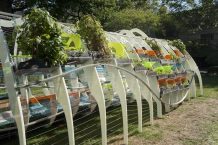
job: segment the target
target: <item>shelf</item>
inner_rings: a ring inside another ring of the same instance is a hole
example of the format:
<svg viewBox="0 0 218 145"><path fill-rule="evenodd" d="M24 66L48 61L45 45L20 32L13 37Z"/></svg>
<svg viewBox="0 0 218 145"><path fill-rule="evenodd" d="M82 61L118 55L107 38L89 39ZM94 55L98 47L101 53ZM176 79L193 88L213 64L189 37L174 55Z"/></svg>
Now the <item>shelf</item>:
<svg viewBox="0 0 218 145"><path fill-rule="evenodd" d="M161 96L164 95L172 93L175 93L181 91L187 90L190 88L188 87L178 87L176 88L171 88L173 89L165 88L161 88L161 91L160 92Z"/></svg>
<svg viewBox="0 0 218 145"><path fill-rule="evenodd" d="M25 75L40 74L46 74L54 72L57 68L55 67L51 67L53 68L39 68L25 69L17 70L15 71L15 75L22 76L20 75Z"/></svg>

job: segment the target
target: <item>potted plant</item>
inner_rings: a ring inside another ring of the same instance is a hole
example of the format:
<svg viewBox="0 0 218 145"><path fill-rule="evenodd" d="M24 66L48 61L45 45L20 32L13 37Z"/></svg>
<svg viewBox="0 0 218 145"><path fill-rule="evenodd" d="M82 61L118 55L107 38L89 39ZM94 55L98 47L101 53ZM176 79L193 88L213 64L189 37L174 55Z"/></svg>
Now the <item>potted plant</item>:
<svg viewBox="0 0 218 145"><path fill-rule="evenodd" d="M77 26L78 32L84 40L87 46L87 48L91 53L93 57L109 57L111 54L111 50L109 49L108 42L106 39L104 31L99 21L97 21L95 17L92 15L86 15L79 20L81 21L78 21Z"/></svg>
<svg viewBox="0 0 218 145"><path fill-rule="evenodd" d="M149 39L145 39L146 43L154 50L152 51L147 50L149 51L147 51L149 56L154 56L161 57L161 50L157 43L154 39L150 40Z"/></svg>
<svg viewBox="0 0 218 145"><path fill-rule="evenodd" d="M186 47L184 43L179 39L175 40L169 42L170 44L171 45L177 48L180 52L184 54L186 49ZM177 51L175 51L176 55L179 56L180 56L179 52Z"/></svg>
<svg viewBox="0 0 218 145"><path fill-rule="evenodd" d="M18 65L18 69L25 69L30 67L33 65L37 65L37 67L46 67L55 66L61 64L62 64L68 59L65 48L65 44L64 44L61 36L62 34L61 28L55 20L48 12L41 9L35 8L33 8L24 18L24 23L19 27L18 32L18 40L17 38L18 46L18 50L23 52L21 53L27 55L32 55L32 59L29 60Z"/></svg>

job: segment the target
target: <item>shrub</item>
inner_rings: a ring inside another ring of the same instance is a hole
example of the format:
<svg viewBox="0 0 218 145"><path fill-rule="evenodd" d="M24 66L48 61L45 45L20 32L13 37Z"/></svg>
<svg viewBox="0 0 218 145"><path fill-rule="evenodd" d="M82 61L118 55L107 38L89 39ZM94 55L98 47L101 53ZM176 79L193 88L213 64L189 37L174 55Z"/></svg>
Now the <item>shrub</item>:
<svg viewBox="0 0 218 145"><path fill-rule="evenodd" d="M154 40L149 40L147 39L145 40L148 45L155 51L160 51L161 50L156 41Z"/></svg>
<svg viewBox="0 0 218 145"><path fill-rule="evenodd" d="M111 52L108 46L108 43L106 39L104 31L99 21L97 21L95 17L90 15L85 15L87 16L82 17L80 21L77 24L78 28L78 32L85 41L87 45L88 50L91 51L96 51L100 54L104 56L106 56L110 55Z"/></svg>
<svg viewBox="0 0 218 145"><path fill-rule="evenodd" d="M186 47L186 45L179 39L175 40L169 42L170 44L171 45L177 48L178 49L183 53L185 53Z"/></svg>
<svg viewBox="0 0 218 145"><path fill-rule="evenodd" d="M50 65L54 66L59 64L63 64L67 59L67 55L65 51L65 46L64 44L61 36L62 32L60 27L53 17L46 11L36 8L35 8L31 10L29 14L24 17L24 23L20 26L19 31L18 42L19 50L23 52L22 53L27 55L31 55L33 59L37 59L42 60L46 62Z"/></svg>

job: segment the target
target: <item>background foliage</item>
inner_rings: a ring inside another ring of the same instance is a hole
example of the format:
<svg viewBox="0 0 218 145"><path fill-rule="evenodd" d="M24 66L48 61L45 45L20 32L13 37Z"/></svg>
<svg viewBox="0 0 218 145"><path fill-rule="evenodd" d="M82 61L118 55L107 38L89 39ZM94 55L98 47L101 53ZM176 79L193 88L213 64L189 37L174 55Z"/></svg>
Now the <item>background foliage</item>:
<svg viewBox="0 0 218 145"><path fill-rule="evenodd" d="M191 39L189 36L194 35L199 35L210 29L218 30L218 5L218 0L46 0L48 1L42 0L2 0L0 7L1 10L7 11L24 9L28 10L33 7L39 7L48 10L52 16L58 19L59 21L75 23L85 15L90 14L95 16L101 23L104 29L110 31L116 31L122 29L130 29L136 27L140 28L150 36L153 37L169 39L182 39L187 46L187 49L201 64L206 63L206 65L218 65L218 62L213 55L218 54L218 44L211 43L210 41L202 41L198 38ZM13 7L14 8L9 7L12 3ZM17 5L13 5L14 2ZM8 10L4 7L8 7Z"/></svg>

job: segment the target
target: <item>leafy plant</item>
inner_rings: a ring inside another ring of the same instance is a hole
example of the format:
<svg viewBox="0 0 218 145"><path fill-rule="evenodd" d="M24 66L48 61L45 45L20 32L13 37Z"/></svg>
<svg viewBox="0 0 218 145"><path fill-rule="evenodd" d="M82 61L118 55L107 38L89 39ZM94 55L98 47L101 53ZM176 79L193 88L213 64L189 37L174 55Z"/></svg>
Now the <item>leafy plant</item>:
<svg viewBox="0 0 218 145"><path fill-rule="evenodd" d="M35 8L31 10L29 14L25 16L24 21L24 22L19 29L18 43L19 49L24 54L28 55L32 55L32 58L42 60L46 62L50 65L54 66L59 64L63 64L67 59L67 55L65 51L65 44L64 44L61 36L62 32L60 27L53 17L46 11L36 8Z"/></svg>
<svg viewBox="0 0 218 145"><path fill-rule="evenodd" d="M100 54L104 56L106 56L110 55L111 52L109 48L108 43L106 39L104 31L99 21L97 21L95 17L90 15L85 15L87 16L82 17L80 21L77 24L78 28L78 32L85 41L87 45L88 50L92 51L96 51Z"/></svg>
<svg viewBox="0 0 218 145"><path fill-rule="evenodd" d="M156 41L152 39L153 40L145 39L146 43L155 51L160 51L161 50Z"/></svg>
<svg viewBox="0 0 218 145"><path fill-rule="evenodd" d="M170 51L171 58L174 60L178 60L180 58L174 54L171 52Z"/></svg>
<svg viewBox="0 0 218 145"><path fill-rule="evenodd" d="M181 51L183 53L184 53L186 49L186 45L179 39L175 40L169 42L170 44L171 45L175 47Z"/></svg>

